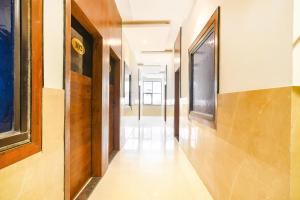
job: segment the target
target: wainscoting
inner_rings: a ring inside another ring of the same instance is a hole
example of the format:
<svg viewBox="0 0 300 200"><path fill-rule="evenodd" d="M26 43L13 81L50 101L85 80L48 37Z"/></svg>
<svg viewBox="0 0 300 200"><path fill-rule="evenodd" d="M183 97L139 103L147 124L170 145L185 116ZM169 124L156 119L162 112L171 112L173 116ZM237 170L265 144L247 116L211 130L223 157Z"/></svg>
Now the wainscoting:
<svg viewBox="0 0 300 200"><path fill-rule="evenodd" d="M42 116L43 120L42 143L42 152L35 154L34 155L5 168L0 170L0 199L63 199L64 195L64 115L64 91L55 89L43 89L43 107Z"/></svg>
<svg viewBox="0 0 300 200"><path fill-rule="evenodd" d="M300 88L287 87L281 88L223 94L218 95L217 130L213 129L194 121L189 121L186 114L181 116L180 143L185 152L195 168L197 172L215 199L245 199L243 200L264 199L280 200L289 199L299 199L299 169L300 158L299 154L300 146ZM181 110L187 110L187 106L181 106Z"/></svg>

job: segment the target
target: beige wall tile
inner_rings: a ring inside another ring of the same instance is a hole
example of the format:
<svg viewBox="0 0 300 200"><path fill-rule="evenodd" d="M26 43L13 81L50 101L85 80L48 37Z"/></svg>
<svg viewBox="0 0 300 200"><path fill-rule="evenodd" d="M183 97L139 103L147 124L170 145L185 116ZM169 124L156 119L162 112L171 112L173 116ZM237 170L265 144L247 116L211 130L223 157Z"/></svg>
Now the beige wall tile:
<svg viewBox="0 0 300 200"><path fill-rule="evenodd" d="M219 200L228 199L244 200L275 199L282 200L289 199L290 187L290 148L291 114L291 94L292 88L280 88L274 89L242 92L219 95L217 131L199 123L187 120L183 114L181 126L180 143L193 165L215 199Z"/></svg>
<svg viewBox="0 0 300 200"><path fill-rule="evenodd" d="M64 180L64 90L47 89L43 89L43 113L42 152L36 154L5 168L0 170L0 199L11 200L19 199L30 200L54 199L57 200L63 199L64 185L63 186Z"/></svg>
<svg viewBox="0 0 300 200"><path fill-rule="evenodd" d="M300 199L300 87L294 87L292 97L292 120L291 141L291 145L290 149L291 153L291 194L290 196L292 200L296 200Z"/></svg>

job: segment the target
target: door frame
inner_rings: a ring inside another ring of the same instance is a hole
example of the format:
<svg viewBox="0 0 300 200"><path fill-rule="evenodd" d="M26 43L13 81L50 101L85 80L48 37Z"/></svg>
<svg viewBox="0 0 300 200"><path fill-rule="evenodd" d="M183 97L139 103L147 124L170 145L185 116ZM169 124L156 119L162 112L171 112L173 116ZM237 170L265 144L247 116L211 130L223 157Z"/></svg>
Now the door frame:
<svg viewBox="0 0 300 200"><path fill-rule="evenodd" d="M121 60L117 55L111 47L110 50L110 57L111 57L116 61L113 72L114 72L113 77L114 75L114 90L115 104L113 107L113 113L114 111L113 117L114 125L114 129L113 134L114 132L114 137L113 151L119 151L120 149L121 144L120 141L120 128L121 116L120 118L121 112L121 100L120 102L121 96L121 72L122 68L121 64ZM110 104L110 99L109 102Z"/></svg>
<svg viewBox="0 0 300 200"><path fill-rule="evenodd" d="M167 103L168 89L167 91L168 83L168 67L166 64L165 71L165 77L166 81L165 79L164 90L164 94L165 92L164 99L164 105L165 103L164 108L164 121L167 122L167 105L168 107Z"/></svg>
<svg viewBox="0 0 300 200"><path fill-rule="evenodd" d="M181 67L182 61L181 57L182 53L182 27L180 27L180 30L177 36L176 40L174 44L174 67L175 71L174 78L174 137L177 138L178 141L179 139L180 123L180 100L182 92L181 89ZM175 60L175 59L179 59L179 62Z"/></svg>
<svg viewBox="0 0 300 200"><path fill-rule="evenodd" d="M180 120L180 119L180 68L176 70L175 73L174 90L175 88L174 95L174 100L175 98L174 107L174 134L175 138L179 139Z"/></svg>
<svg viewBox="0 0 300 200"><path fill-rule="evenodd" d="M71 127L70 122L71 92L71 20L72 16L88 31L93 38L94 42L93 47L93 55L92 96L92 100L91 104L92 108L92 132L91 130L92 138L92 177L101 177L102 173L102 150L102 133L101 129L102 125L101 123L102 115L101 107L102 107L102 60L102 41L103 41L102 37L97 30L92 24L88 18L74 0L66 0L65 29L65 63L64 76L65 98L65 134L64 138L65 144L65 160L64 175L65 173L64 182L64 196L66 200L71 199L70 186L71 186L70 173L71 166L70 155L71 148L70 147L70 141L71 137L70 128Z"/></svg>
<svg viewBox="0 0 300 200"><path fill-rule="evenodd" d="M140 122L141 118L141 92L140 77L140 69L138 69L138 102L139 100L138 107L138 119Z"/></svg>

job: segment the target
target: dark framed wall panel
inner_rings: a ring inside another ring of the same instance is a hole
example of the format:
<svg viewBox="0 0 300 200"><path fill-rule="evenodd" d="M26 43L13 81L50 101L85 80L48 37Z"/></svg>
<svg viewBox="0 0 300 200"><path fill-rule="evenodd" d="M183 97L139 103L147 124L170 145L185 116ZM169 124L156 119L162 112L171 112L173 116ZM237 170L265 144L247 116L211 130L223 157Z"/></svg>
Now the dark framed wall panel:
<svg viewBox="0 0 300 200"><path fill-rule="evenodd" d="M181 73L182 57L182 27L180 27L180 29L174 44L174 71L175 71L179 70L180 74L179 80L180 80L179 88L180 98L181 96Z"/></svg>
<svg viewBox="0 0 300 200"><path fill-rule="evenodd" d="M175 71L174 82L174 99L175 97L174 106L174 136L178 139L179 139L180 123L180 92L179 88L180 84L180 69L177 69L177 71Z"/></svg>
<svg viewBox="0 0 300 200"><path fill-rule="evenodd" d="M208 125L215 128L216 126L217 102L217 97L219 90L219 29L220 7L214 13L198 36L189 49L189 68L190 94L189 115L190 119L194 119L203 122Z"/></svg>
<svg viewBox="0 0 300 200"><path fill-rule="evenodd" d="M12 164L41 151L42 129L42 75L43 53L43 23L43 1L39 0L25 0L23 1L8 1L11 3L15 3L16 8L12 14L10 15L11 19L17 18L21 20L10 23L14 28L10 35L14 45L15 53L11 55L9 59L13 61L15 66L14 71L14 85L7 96L13 94L14 100L14 104L10 107L14 109L14 117L13 129L15 137L11 137L6 142L15 142L13 148L7 148L0 152L0 169ZM29 18L22 16L23 12L28 13ZM1 26L0 32L3 33L5 27ZM5 53L3 58L9 55ZM7 64L0 66L3 67L8 66ZM0 14L4 14L2 10ZM2 36L0 40L4 40ZM34 41L30 39L34 37ZM11 93L13 90L15 94Z"/></svg>
<svg viewBox="0 0 300 200"><path fill-rule="evenodd" d="M179 134L180 114L180 98L182 93L181 90L181 69L182 57L181 59L182 53L182 47L181 49L182 43L182 29L181 27L174 45L174 73L175 71L174 78L175 78L174 81L174 134L177 139L179 138Z"/></svg>

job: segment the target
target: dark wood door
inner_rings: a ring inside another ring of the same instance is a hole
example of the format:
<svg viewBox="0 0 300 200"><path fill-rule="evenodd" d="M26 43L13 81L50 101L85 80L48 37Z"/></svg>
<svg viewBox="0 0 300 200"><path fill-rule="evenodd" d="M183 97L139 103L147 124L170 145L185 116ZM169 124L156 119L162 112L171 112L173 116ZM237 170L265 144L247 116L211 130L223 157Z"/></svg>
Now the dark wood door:
<svg viewBox="0 0 300 200"><path fill-rule="evenodd" d="M109 153L110 159L111 161L114 155L113 151L118 151L120 148L120 87L121 81L120 83L121 71L120 60L118 56L116 55L112 49L110 51L110 70L109 85L110 83L109 90L109 146Z"/></svg>
<svg viewBox="0 0 300 200"><path fill-rule="evenodd" d="M72 30L71 34L72 38L71 65L70 88L70 190L71 198L74 198L77 194L92 176L92 98L92 81L93 59L93 38L76 19L72 18Z"/></svg>
<svg viewBox="0 0 300 200"><path fill-rule="evenodd" d="M110 90L109 95L110 93L109 100L109 154L111 154L114 149L114 118L114 87L111 83L110 86Z"/></svg>
<svg viewBox="0 0 300 200"><path fill-rule="evenodd" d="M180 114L180 70L177 70L175 73L175 83L174 87L175 89L174 93L175 97L174 114L174 135L178 140L179 136L179 132Z"/></svg>
<svg viewBox="0 0 300 200"><path fill-rule="evenodd" d="M91 169L91 124L92 120L91 109L91 103L92 91L91 84L92 80L88 77L75 72L71 72L71 115L70 119L71 127L70 149L71 159L70 179L71 183L71 196L72 198L76 195L89 179L92 173Z"/></svg>

